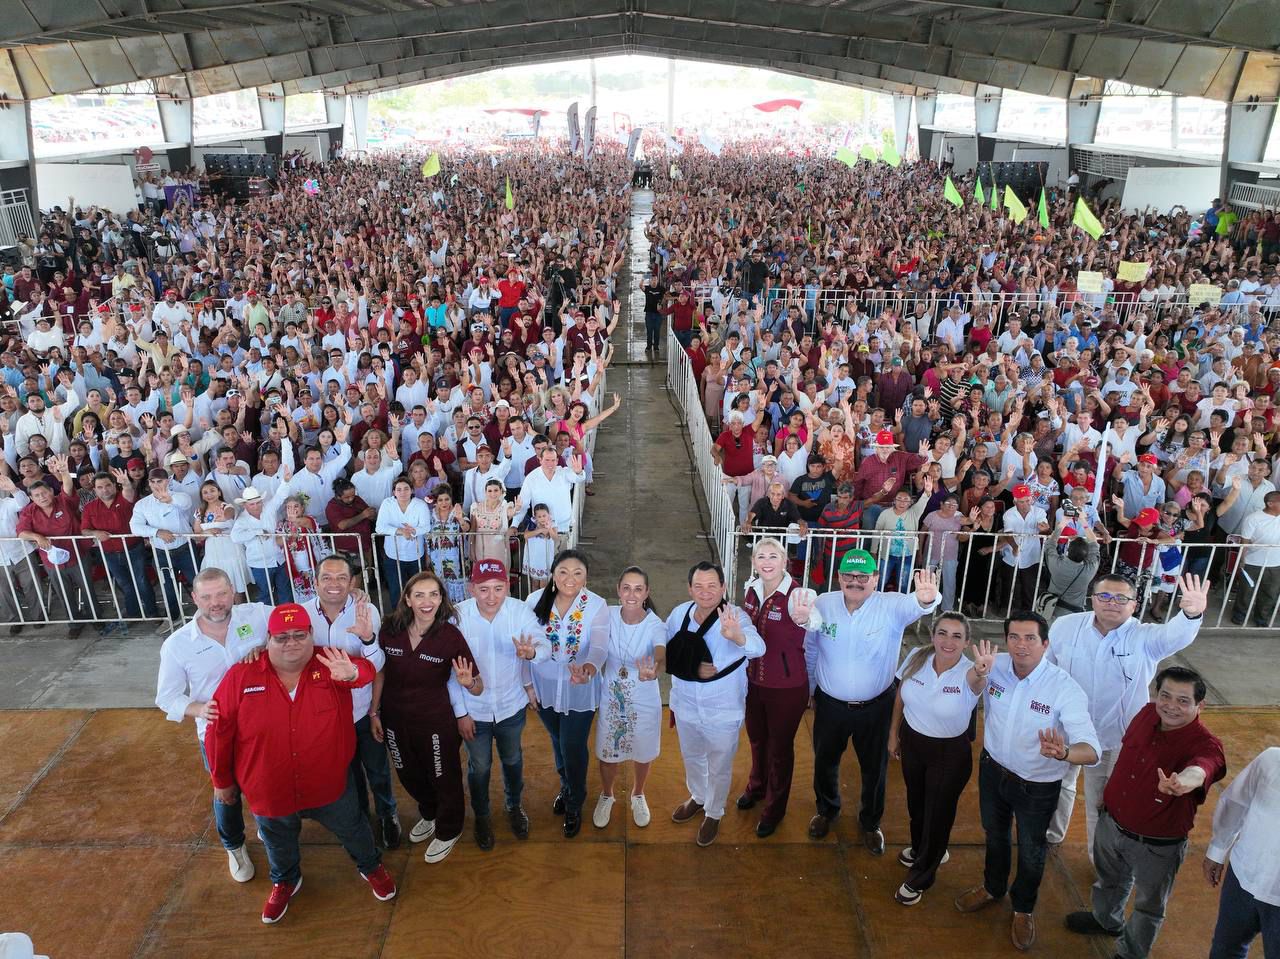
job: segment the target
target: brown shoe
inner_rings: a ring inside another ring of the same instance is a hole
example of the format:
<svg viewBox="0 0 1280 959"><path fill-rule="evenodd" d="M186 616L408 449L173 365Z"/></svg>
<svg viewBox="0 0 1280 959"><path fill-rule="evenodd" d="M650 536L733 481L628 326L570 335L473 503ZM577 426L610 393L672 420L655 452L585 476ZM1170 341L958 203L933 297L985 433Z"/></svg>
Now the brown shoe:
<svg viewBox="0 0 1280 959"><path fill-rule="evenodd" d="M965 913L977 911L995 901L995 897L986 890L985 885L979 884L963 893L954 902L958 911Z"/></svg>
<svg viewBox="0 0 1280 959"><path fill-rule="evenodd" d="M808 834L810 838L816 840L824 838L829 832L832 821L830 818L821 814L816 814L810 821L808 828Z"/></svg>
<svg viewBox="0 0 1280 959"><path fill-rule="evenodd" d="M672 814L672 821L676 823L684 823L689 821L703 809L702 805L696 801L691 797L677 807Z"/></svg>
<svg viewBox="0 0 1280 959"><path fill-rule="evenodd" d="M1036 930L1033 914L1029 913L1014 912L1011 927L1011 939L1016 948L1021 951L1028 951L1035 942Z"/></svg>
<svg viewBox="0 0 1280 959"><path fill-rule="evenodd" d="M720 820L704 816L703 820L698 830L696 838L697 846L704 847L711 845L715 840L718 834Z"/></svg>

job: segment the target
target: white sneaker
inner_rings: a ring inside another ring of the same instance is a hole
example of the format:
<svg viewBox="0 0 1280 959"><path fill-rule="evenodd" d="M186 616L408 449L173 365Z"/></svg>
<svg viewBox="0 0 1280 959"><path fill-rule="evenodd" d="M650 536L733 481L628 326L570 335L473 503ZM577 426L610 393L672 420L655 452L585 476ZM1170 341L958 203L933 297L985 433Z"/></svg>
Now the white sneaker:
<svg viewBox="0 0 1280 959"><path fill-rule="evenodd" d="M608 826L611 816L611 812L616 800L613 796L601 795L598 799L593 815L592 820L595 827L603 829Z"/></svg>
<svg viewBox="0 0 1280 959"><path fill-rule="evenodd" d="M460 837L455 837L450 840L442 840L437 837L433 838L425 853L424 858L425 862L430 863L436 863L441 861L446 858Z"/></svg>
<svg viewBox="0 0 1280 959"><path fill-rule="evenodd" d="M650 811L644 795L635 795L633 794L631 798L631 808L633 819L636 825L642 828L650 824L651 818Z"/></svg>
<svg viewBox="0 0 1280 959"><path fill-rule="evenodd" d="M909 868L913 866L915 862L915 856L913 847L907 847L899 853L898 860L900 864ZM950 861L949 850L944 850L944 854L941 860L940 864L944 864Z"/></svg>
<svg viewBox="0 0 1280 959"><path fill-rule="evenodd" d="M238 882L244 883L253 879L255 875L255 868L244 845L236 849L227 851L229 863L229 870L233 879Z"/></svg>
<svg viewBox="0 0 1280 959"><path fill-rule="evenodd" d="M420 819L412 829L409 835L410 842L415 844L423 842L433 837L435 833L435 820L430 820Z"/></svg>

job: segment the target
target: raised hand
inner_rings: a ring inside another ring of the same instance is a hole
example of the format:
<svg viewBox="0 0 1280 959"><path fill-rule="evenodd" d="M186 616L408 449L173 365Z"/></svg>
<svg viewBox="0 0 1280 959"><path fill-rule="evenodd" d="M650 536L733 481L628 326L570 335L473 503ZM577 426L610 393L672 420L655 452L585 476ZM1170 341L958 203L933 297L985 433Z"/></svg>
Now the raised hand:
<svg viewBox="0 0 1280 959"><path fill-rule="evenodd" d="M657 678L657 670L655 661L652 656L647 656L636 659L635 663L637 670L638 679L643 682L652 681Z"/></svg>
<svg viewBox="0 0 1280 959"><path fill-rule="evenodd" d="M452 664L455 676L460 685L465 689L470 690L474 685L475 680L473 664L464 657L457 657L452 660Z"/></svg>
<svg viewBox="0 0 1280 959"><path fill-rule="evenodd" d="M1203 615L1208 605L1208 596L1211 584L1208 579L1190 574L1185 574L1179 578L1179 587L1181 591L1180 608L1185 615L1192 617Z"/></svg>
<svg viewBox="0 0 1280 959"><path fill-rule="evenodd" d="M359 677L359 671L346 652L335 647L321 647L316 654L321 663L327 667L333 680L339 682L351 682Z"/></svg>
<svg viewBox="0 0 1280 959"><path fill-rule="evenodd" d="M535 637L527 634L521 634L513 638L513 644L518 658L528 660L533 660L536 655Z"/></svg>
<svg viewBox="0 0 1280 959"><path fill-rule="evenodd" d="M736 607L726 606L722 611L719 620L721 635L725 638L739 646L745 646L746 638L742 628L742 615Z"/></svg>
<svg viewBox="0 0 1280 959"><path fill-rule="evenodd" d="M998 650L996 645L986 640L980 640L974 648L974 670L978 676L983 677L989 675L994 665Z"/></svg>
<svg viewBox="0 0 1280 959"><path fill-rule="evenodd" d="M369 643L373 637L372 614L370 604L366 601L361 601L356 604L354 625L350 631L360 638L362 642Z"/></svg>
<svg viewBox="0 0 1280 959"><path fill-rule="evenodd" d="M1043 729L1038 732L1041 756L1061 761L1065 759L1068 749L1063 733L1056 729Z"/></svg>
<svg viewBox="0 0 1280 959"><path fill-rule="evenodd" d="M816 590L805 588L794 589L788 599L788 612L792 619L797 625L804 626L808 624L816 607L817 595Z"/></svg>
<svg viewBox="0 0 1280 959"><path fill-rule="evenodd" d="M915 594L918 602L922 605L928 606L937 598L939 590L938 573L930 568L921 568L914 573Z"/></svg>

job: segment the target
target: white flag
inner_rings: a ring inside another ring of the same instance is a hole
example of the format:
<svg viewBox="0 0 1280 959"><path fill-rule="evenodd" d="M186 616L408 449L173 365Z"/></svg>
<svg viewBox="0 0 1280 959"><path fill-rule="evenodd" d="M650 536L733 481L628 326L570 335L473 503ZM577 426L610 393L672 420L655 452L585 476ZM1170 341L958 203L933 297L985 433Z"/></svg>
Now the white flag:
<svg viewBox="0 0 1280 959"><path fill-rule="evenodd" d="M596 117L597 109L593 106L586 112L582 139L583 141L583 157L584 161L589 161L591 157L594 147L596 127Z"/></svg>
<svg viewBox="0 0 1280 959"><path fill-rule="evenodd" d="M568 108L567 117L567 121L569 140L569 150L572 154L577 152L580 144L580 134L578 108L578 104L576 101Z"/></svg>
<svg viewBox="0 0 1280 959"><path fill-rule="evenodd" d="M699 135L699 141L703 147L715 156L720 157L723 147L723 143L708 132L701 132Z"/></svg>
<svg viewBox="0 0 1280 959"><path fill-rule="evenodd" d="M634 162L642 130L638 127L631 130L627 146L627 158L629 162Z"/></svg>

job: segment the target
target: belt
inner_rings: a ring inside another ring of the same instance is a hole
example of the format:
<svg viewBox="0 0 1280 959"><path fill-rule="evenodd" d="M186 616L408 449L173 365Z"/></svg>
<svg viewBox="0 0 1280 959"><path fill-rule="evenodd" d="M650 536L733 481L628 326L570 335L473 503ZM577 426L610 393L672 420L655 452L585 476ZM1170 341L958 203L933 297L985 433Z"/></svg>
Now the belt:
<svg viewBox="0 0 1280 959"><path fill-rule="evenodd" d="M1051 783L1044 783L1027 780L1014 773L995 760L988 751L984 748L980 758L990 763L1003 776L1020 784L1031 786L1040 786L1051 785Z"/></svg>
<svg viewBox="0 0 1280 959"><path fill-rule="evenodd" d="M1186 841L1186 837L1171 838L1155 837L1149 837L1138 834L1126 829L1117 822L1112 814L1107 809L1107 814L1119 832L1127 838L1152 847L1164 847L1177 845Z"/></svg>
<svg viewBox="0 0 1280 959"><path fill-rule="evenodd" d="M831 696L823 691L819 688L817 692L830 701L850 709L868 706L882 700L885 696L893 693L897 683L891 683L884 691L869 700L861 701L849 701L841 700Z"/></svg>

